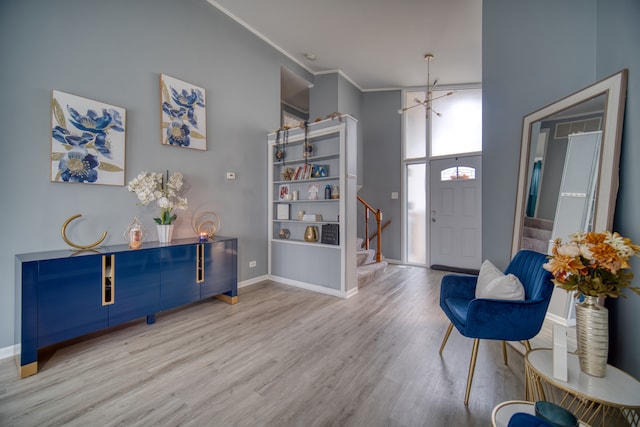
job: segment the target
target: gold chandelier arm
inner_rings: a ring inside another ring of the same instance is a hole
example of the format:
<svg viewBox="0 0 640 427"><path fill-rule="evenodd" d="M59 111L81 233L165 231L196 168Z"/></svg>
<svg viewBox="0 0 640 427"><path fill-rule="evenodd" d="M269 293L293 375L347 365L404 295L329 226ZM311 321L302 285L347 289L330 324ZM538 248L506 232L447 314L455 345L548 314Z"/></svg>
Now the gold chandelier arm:
<svg viewBox="0 0 640 427"><path fill-rule="evenodd" d="M431 102L432 101L448 96L453 95L453 91L451 91L444 94L443 94L434 98L431 98Z"/></svg>
<svg viewBox="0 0 640 427"><path fill-rule="evenodd" d="M66 235L66 229L69 223L77 218L81 217L81 214L76 214L76 215L69 217L63 224L61 231L62 239L69 245L75 248L84 250L85 249L89 249L95 247L104 241L107 235L107 231L103 232L102 236L95 242L91 244L87 245L79 245L74 243L70 241Z"/></svg>
<svg viewBox="0 0 640 427"><path fill-rule="evenodd" d="M398 113L401 114L404 112L409 110L418 106L425 105L425 101L421 102L420 102L408 107L405 107L398 110Z"/></svg>

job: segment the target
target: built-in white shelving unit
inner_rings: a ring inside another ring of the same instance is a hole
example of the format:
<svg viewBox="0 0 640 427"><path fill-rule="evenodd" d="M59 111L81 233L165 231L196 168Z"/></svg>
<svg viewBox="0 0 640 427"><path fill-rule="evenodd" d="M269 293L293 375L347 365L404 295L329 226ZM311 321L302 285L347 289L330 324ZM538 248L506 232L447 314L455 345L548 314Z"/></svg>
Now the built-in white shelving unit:
<svg viewBox="0 0 640 427"><path fill-rule="evenodd" d="M329 119L307 125L307 129L297 128L268 134L268 166L269 275L272 279L287 284L341 297L347 297L357 293L356 264L356 167L357 121L347 114L337 118ZM304 240L307 227L315 227L317 234L317 241ZM325 198L325 190L328 185L331 190L332 197ZM328 238L331 233L337 240Z"/></svg>

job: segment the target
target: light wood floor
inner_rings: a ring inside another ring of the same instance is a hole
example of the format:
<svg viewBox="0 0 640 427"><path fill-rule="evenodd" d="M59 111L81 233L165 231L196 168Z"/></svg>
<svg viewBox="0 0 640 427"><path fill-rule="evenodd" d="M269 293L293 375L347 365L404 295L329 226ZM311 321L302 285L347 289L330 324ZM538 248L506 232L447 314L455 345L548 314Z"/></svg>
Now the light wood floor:
<svg viewBox="0 0 640 427"><path fill-rule="evenodd" d="M0 426L179 426L489 426L491 409L501 401L524 398L523 357L509 347L509 366L503 365L500 342L482 341L469 406L462 404L472 341L454 331L441 358L437 351L448 323L438 306L439 282L444 273L416 267L390 266L384 276L347 301L271 282L241 288L239 304L231 306L215 299L157 316L155 325L148 325L142 320L41 355L39 374L20 380L13 359L0 361Z"/></svg>

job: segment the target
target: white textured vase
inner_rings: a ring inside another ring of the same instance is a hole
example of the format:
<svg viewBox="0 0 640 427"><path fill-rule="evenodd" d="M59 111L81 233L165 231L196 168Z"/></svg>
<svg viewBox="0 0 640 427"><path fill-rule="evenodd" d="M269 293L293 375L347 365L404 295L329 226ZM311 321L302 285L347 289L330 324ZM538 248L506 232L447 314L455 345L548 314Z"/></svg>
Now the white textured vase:
<svg viewBox="0 0 640 427"><path fill-rule="evenodd" d="M173 227L175 226L172 224L156 224L158 235L158 239L159 243L170 243L172 239Z"/></svg>
<svg viewBox="0 0 640 427"><path fill-rule="evenodd" d="M578 353L581 371L589 375L596 377L605 377L608 354L609 331L608 324L608 309L598 304L598 297L585 296L585 301L576 304L576 326Z"/></svg>

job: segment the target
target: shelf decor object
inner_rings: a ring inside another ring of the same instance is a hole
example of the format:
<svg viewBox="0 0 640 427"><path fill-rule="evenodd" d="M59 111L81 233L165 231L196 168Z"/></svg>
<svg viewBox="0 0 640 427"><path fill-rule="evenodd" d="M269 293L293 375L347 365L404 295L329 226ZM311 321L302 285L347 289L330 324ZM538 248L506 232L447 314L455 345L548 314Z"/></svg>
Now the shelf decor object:
<svg viewBox="0 0 640 427"><path fill-rule="evenodd" d="M356 213L357 153L357 120L347 115L332 115L328 119L307 123L295 128L281 129L267 135L267 150L264 157L268 167L268 199L267 212L269 225L268 236L268 274L270 278L289 285L343 298L347 298L357 293L356 231L357 227ZM293 176L281 174L286 167L293 171ZM331 190L331 197L325 198L324 192L328 185ZM342 197L334 198L334 189L342 191ZM273 155L286 152L286 165L282 156Z"/></svg>
<svg viewBox="0 0 640 427"><path fill-rule="evenodd" d="M321 239L321 243L335 245L339 245L339 224L323 224L322 226Z"/></svg>
<svg viewBox="0 0 640 427"><path fill-rule="evenodd" d="M576 330L578 353L580 362L581 370L586 373L596 377L604 377L606 374L606 368L608 356L609 331L608 316L608 309L598 303L598 297L585 296L584 301L576 303Z"/></svg>
<svg viewBox="0 0 640 427"><path fill-rule="evenodd" d="M290 205L288 204L279 204L277 208L277 214L276 218L279 220L289 220L290 218Z"/></svg>
<svg viewBox="0 0 640 427"><path fill-rule="evenodd" d="M283 239L288 239L290 236L290 230L285 228L281 228L279 232L279 237Z"/></svg>
<svg viewBox="0 0 640 427"><path fill-rule="evenodd" d="M201 88L161 73L160 77L161 97L161 110L162 144L193 149L206 150L206 113L205 90Z"/></svg>
<svg viewBox="0 0 640 427"><path fill-rule="evenodd" d="M606 373L608 350L608 310L597 301L606 297L618 298L624 288L628 288L640 295L640 288L632 287L633 273L626 270L630 269L629 258L640 254L640 246L634 245L631 240L607 231L599 233L595 232L577 233L572 234L569 242L563 243L561 237L555 240L549 262L543 266L554 275L553 282L559 287L568 291L575 291L576 297L584 299L576 304L576 322L577 344L581 371L595 377L604 377Z"/></svg>
<svg viewBox="0 0 640 427"><path fill-rule="evenodd" d="M61 235L63 240L70 246L76 249L80 250L84 250L91 249L96 247L104 241L107 235L106 231L102 233L101 237L93 243L86 245L79 245L71 241L67 236L67 228L70 222L82 216L81 214L77 214L68 218L63 224L61 230Z"/></svg>
<svg viewBox="0 0 640 427"><path fill-rule="evenodd" d="M68 182L123 186L125 181L125 144L126 110L122 108L55 90L52 92L51 111L51 178L51 182Z"/></svg>
<svg viewBox="0 0 640 427"><path fill-rule="evenodd" d="M185 195L189 188L183 181L183 175L177 171L170 175L168 170L165 174L145 171L129 182L127 187L130 192L135 192L141 205L145 206L155 201L158 208L160 208L160 216L153 218L157 225L158 238L161 243L167 243L171 241L173 230L173 223L177 218L177 214L173 213L173 209L185 210L189 207Z"/></svg>
<svg viewBox="0 0 640 427"><path fill-rule="evenodd" d="M304 239L305 241L310 242L314 242L318 241L318 230L317 226L307 226L305 230Z"/></svg>
<svg viewBox="0 0 640 427"><path fill-rule="evenodd" d="M204 233L208 238L212 238L221 230L222 226L220 217L214 212L210 211L205 211L194 214L192 218L192 228L195 234L202 237Z"/></svg>
<svg viewBox="0 0 640 427"><path fill-rule="evenodd" d="M162 244L170 243L172 239L173 234L174 224L156 224L157 233L158 235L158 239L159 243L164 243Z"/></svg>
<svg viewBox="0 0 640 427"><path fill-rule="evenodd" d="M144 237L144 228L143 224L139 221L137 217L134 217L134 220L128 225L123 234L124 239L129 243L129 249L139 249L142 245Z"/></svg>

